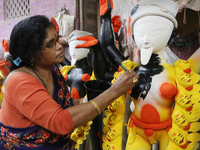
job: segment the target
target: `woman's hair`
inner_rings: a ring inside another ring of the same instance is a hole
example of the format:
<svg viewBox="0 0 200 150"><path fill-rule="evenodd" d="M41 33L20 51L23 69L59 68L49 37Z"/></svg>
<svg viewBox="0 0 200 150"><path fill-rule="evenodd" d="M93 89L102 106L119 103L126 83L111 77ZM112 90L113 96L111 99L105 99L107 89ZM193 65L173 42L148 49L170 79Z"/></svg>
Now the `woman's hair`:
<svg viewBox="0 0 200 150"><path fill-rule="evenodd" d="M11 62L10 71L11 71L23 66L31 67L31 60L34 59L34 60L39 59L39 53L43 44L44 41L47 35L47 31L46 29L50 27L54 27L53 25L46 16L41 15L37 15L25 19L16 24L13 29L11 33L10 39L9 50L10 55L6 58ZM16 65L15 61L20 61L19 65Z"/></svg>

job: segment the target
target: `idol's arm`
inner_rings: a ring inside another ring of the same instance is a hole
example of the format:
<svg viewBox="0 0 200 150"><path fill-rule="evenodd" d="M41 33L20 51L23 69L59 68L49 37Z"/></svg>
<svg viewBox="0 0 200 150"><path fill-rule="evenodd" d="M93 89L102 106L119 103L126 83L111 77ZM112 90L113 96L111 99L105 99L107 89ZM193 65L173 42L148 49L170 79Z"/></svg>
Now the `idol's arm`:
<svg viewBox="0 0 200 150"><path fill-rule="evenodd" d="M102 21L100 33L100 42L102 49L106 56L113 65L117 68L121 65L122 62L126 59L122 54L117 48L115 45L114 40L114 34L112 26L111 17L112 3L113 2L108 0L106 3L102 2L102 0L100 0L100 13ZM108 7L105 7L106 6Z"/></svg>

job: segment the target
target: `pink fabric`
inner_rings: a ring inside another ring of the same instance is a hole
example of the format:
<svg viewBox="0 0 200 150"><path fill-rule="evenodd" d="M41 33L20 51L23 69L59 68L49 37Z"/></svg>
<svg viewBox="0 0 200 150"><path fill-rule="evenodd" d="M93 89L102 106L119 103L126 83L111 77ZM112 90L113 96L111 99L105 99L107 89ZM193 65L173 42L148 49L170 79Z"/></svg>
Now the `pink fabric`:
<svg viewBox="0 0 200 150"><path fill-rule="evenodd" d="M51 131L55 133L65 135L74 130L74 126L71 115L67 109L64 110L49 94L39 81L34 77L28 74L24 73L16 73L9 78L4 88L4 98L0 114L0 120L4 125L13 127L18 128L22 128L36 125L36 124Z"/></svg>

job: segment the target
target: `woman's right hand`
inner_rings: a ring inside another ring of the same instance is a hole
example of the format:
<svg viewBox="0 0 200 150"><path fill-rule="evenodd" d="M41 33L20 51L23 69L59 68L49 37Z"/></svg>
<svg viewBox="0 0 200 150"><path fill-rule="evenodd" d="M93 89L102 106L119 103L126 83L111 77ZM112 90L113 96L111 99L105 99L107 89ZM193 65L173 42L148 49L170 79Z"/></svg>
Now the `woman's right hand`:
<svg viewBox="0 0 200 150"><path fill-rule="evenodd" d="M116 80L110 88L102 93L96 97L92 99L96 104L100 110L101 111L105 110L113 101L130 90L134 86L138 83L139 76L136 73L136 72L131 69L127 71L122 73L121 74ZM81 104L71 107L68 108L68 110L73 119L74 127L76 128L86 124L89 121L94 119L98 114L98 112L94 105L93 105L90 103L81 103Z"/></svg>
<svg viewBox="0 0 200 150"><path fill-rule="evenodd" d="M134 87L138 82L139 77L134 70L130 69L128 71L124 72L119 76L111 87L111 88L118 97L122 95L123 94L124 94Z"/></svg>

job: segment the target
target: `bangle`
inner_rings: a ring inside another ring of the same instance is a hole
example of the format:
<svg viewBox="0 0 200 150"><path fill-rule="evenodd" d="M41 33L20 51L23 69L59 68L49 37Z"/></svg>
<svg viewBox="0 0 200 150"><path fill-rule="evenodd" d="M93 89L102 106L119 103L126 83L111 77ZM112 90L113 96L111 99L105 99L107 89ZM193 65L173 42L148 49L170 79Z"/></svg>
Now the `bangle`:
<svg viewBox="0 0 200 150"><path fill-rule="evenodd" d="M94 105L96 110L97 110L100 115L101 113L99 106L96 104L97 103L92 100L89 101L89 102Z"/></svg>

